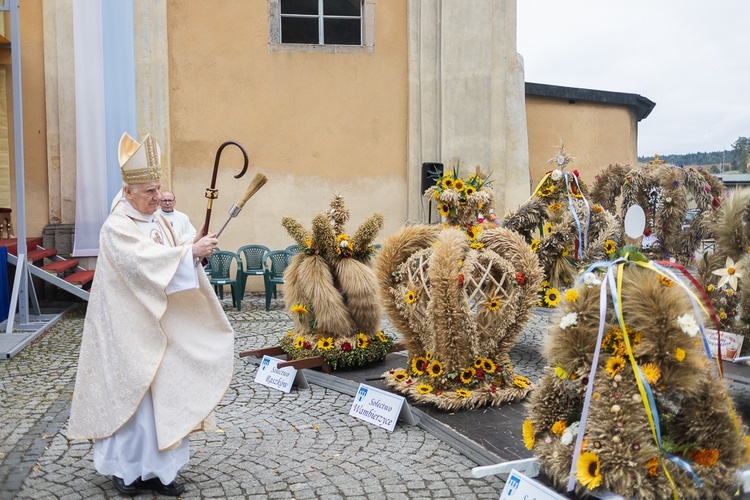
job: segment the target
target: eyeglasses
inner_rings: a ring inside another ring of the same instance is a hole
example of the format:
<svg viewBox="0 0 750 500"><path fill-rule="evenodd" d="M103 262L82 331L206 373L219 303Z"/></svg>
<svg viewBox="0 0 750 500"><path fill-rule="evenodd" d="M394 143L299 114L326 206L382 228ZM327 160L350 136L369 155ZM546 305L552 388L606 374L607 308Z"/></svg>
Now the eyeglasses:
<svg viewBox="0 0 750 500"><path fill-rule="evenodd" d="M175 201L174 199L170 200L164 199L160 201L163 203L174 203Z"/></svg>

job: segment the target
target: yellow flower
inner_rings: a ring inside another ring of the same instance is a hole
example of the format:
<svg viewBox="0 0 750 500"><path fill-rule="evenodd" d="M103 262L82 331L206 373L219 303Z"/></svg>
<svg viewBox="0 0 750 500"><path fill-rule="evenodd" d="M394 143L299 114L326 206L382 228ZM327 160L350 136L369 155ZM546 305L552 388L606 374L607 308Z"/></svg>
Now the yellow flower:
<svg viewBox="0 0 750 500"><path fill-rule="evenodd" d="M445 175L442 180L442 185L444 189L451 189L454 185L454 180L451 176Z"/></svg>
<svg viewBox="0 0 750 500"><path fill-rule="evenodd" d="M714 290L714 286L711 284L709 284L706 289L708 292L712 292Z"/></svg>
<svg viewBox="0 0 750 500"><path fill-rule="evenodd" d="M333 340L332 336L327 338L322 338L318 340L317 344L317 348L321 350L329 350L333 348L334 346Z"/></svg>
<svg viewBox="0 0 750 500"><path fill-rule="evenodd" d="M534 447L535 441L534 426L530 419L526 419L523 424L522 430L522 434L525 447L530 450Z"/></svg>
<svg viewBox="0 0 750 500"><path fill-rule="evenodd" d="M714 465L718 460L719 456L719 449L714 449L703 448L696 451L691 454L691 458L694 462L698 464L706 467L710 467Z"/></svg>
<svg viewBox="0 0 750 500"><path fill-rule="evenodd" d="M562 208L562 204L560 203L555 203L553 204L548 206L548 210L552 212L559 210Z"/></svg>
<svg viewBox="0 0 750 500"><path fill-rule="evenodd" d="M369 344L370 342L368 338L365 334L361 333L360 332L357 336L356 341L358 349L359 348L366 348Z"/></svg>
<svg viewBox="0 0 750 500"><path fill-rule="evenodd" d="M679 347L675 349L675 358L678 362L682 362L685 359L686 355L686 351L683 349Z"/></svg>
<svg viewBox="0 0 750 500"><path fill-rule="evenodd" d="M557 366L553 369L555 374L559 379L564 380L568 378L568 374L566 370L562 367L561 366Z"/></svg>
<svg viewBox="0 0 750 500"><path fill-rule="evenodd" d="M594 205L591 207L593 211L597 213L601 213L603 212L603 208L599 205Z"/></svg>
<svg viewBox="0 0 750 500"><path fill-rule="evenodd" d="M285 335L286 338L290 337L295 333L293 332L295 331L292 330L288 331Z"/></svg>
<svg viewBox="0 0 750 500"><path fill-rule="evenodd" d="M424 356L427 360L431 360L432 358L432 353L430 351L426 351L424 355Z"/></svg>
<svg viewBox="0 0 750 500"><path fill-rule="evenodd" d="M643 375L647 382L651 385L655 384L657 382L661 375L660 369L656 364L652 363L647 363L641 366L641 371Z"/></svg>
<svg viewBox="0 0 750 500"><path fill-rule="evenodd" d="M473 226L469 228L467 228L466 232L469 239L473 239L477 238L482 229L480 226Z"/></svg>
<svg viewBox="0 0 750 500"><path fill-rule="evenodd" d="M585 452L580 455L578 460L576 477L581 484L591 490L592 490L600 486L602 478L600 468L600 464L598 455L592 452Z"/></svg>
<svg viewBox="0 0 750 500"><path fill-rule="evenodd" d="M530 380L529 379L525 377L520 375L516 375L513 380L513 384L522 389L523 389L527 388L530 384Z"/></svg>
<svg viewBox="0 0 750 500"><path fill-rule="evenodd" d="M439 203L437 207L440 215L442 216L446 216L447 217L450 213L450 209L447 203Z"/></svg>
<svg viewBox="0 0 750 500"><path fill-rule="evenodd" d="M471 393L469 390L463 389L457 389L456 392L457 395L463 398L469 398L471 397Z"/></svg>
<svg viewBox="0 0 750 500"><path fill-rule="evenodd" d="M720 289L724 284L728 283L733 290L737 290L738 279L744 277L743 269L742 268L744 263L740 262L735 263L731 257L726 257L725 268L713 271L712 274L716 275L721 277L717 285Z"/></svg>
<svg viewBox="0 0 750 500"><path fill-rule="evenodd" d="M427 367L427 371L430 377L434 378L439 376L443 374L443 367L441 363L436 360L432 360Z"/></svg>
<svg viewBox="0 0 750 500"><path fill-rule="evenodd" d="M306 238L305 241L305 245L309 248L313 247L312 246L312 239L310 238Z"/></svg>
<svg viewBox="0 0 750 500"><path fill-rule="evenodd" d="M440 199L440 192L438 190L434 190L433 193L435 199L438 200Z"/></svg>
<svg viewBox="0 0 750 500"><path fill-rule="evenodd" d="M474 241L475 242L470 243L470 247L476 249L482 248L483 247L483 243Z"/></svg>
<svg viewBox="0 0 750 500"><path fill-rule="evenodd" d="M652 457L647 463L646 465L648 474L651 476L657 476L658 472L658 458L656 457Z"/></svg>
<svg viewBox="0 0 750 500"><path fill-rule="evenodd" d="M726 291L727 296L732 296L734 292L731 288Z"/></svg>
<svg viewBox="0 0 750 500"><path fill-rule="evenodd" d="M545 292L544 299L545 304L549 307L556 307L559 303L561 299L560 292L555 288L550 288Z"/></svg>
<svg viewBox="0 0 750 500"><path fill-rule="evenodd" d="M625 365L625 361L622 357L618 356L613 356L606 362L606 370L610 375L612 377L620 371Z"/></svg>
<svg viewBox="0 0 750 500"><path fill-rule="evenodd" d="M432 385L427 384L423 383L418 385L416 389L418 393L423 395L426 394L432 393L433 389Z"/></svg>
<svg viewBox="0 0 750 500"><path fill-rule="evenodd" d="M533 239L531 243L530 244L531 251L536 253L539 247L540 242L539 241L538 239Z"/></svg>
<svg viewBox="0 0 750 500"><path fill-rule="evenodd" d="M553 228L553 224L551 222L547 222L543 227L543 234L545 235L549 233L552 229Z"/></svg>
<svg viewBox="0 0 750 500"><path fill-rule="evenodd" d="M468 367L460 373L460 379L462 383L467 384L471 383L476 373L476 370L472 367Z"/></svg>
<svg viewBox="0 0 750 500"><path fill-rule="evenodd" d="M565 247L562 252L560 256L565 257L569 255L572 250L571 247Z"/></svg>
<svg viewBox="0 0 750 500"><path fill-rule="evenodd" d="M574 302L578 299L579 295L578 291L575 289L570 289L565 292L564 296L565 300L569 301L570 302Z"/></svg>
<svg viewBox="0 0 750 500"><path fill-rule="evenodd" d="M541 291L548 287L549 285L549 281L546 280L542 282L539 287L538 290Z"/></svg>
<svg viewBox="0 0 750 500"><path fill-rule="evenodd" d="M727 317L726 312L725 312L722 307L719 311L719 317L721 320L725 320Z"/></svg>
<svg viewBox="0 0 750 500"><path fill-rule="evenodd" d="M475 359L473 365L476 368L483 368L484 358L479 357Z"/></svg>
<svg viewBox="0 0 750 500"><path fill-rule="evenodd" d="M402 370L397 370L393 373L393 377L396 381L400 382L406 380L408 377L408 373Z"/></svg>
<svg viewBox="0 0 750 500"><path fill-rule="evenodd" d="M455 190L460 192L464 190L465 186L464 181L460 179L456 179L453 184L453 187Z"/></svg>
<svg viewBox="0 0 750 500"><path fill-rule="evenodd" d="M614 241L612 240L606 240L604 244L604 249L607 255L610 255L614 253L616 249L616 245Z"/></svg>
<svg viewBox="0 0 750 500"><path fill-rule="evenodd" d="M550 431L554 434L561 434L565 431L567 427L565 421L563 420L559 420L554 423Z"/></svg>
<svg viewBox="0 0 750 500"><path fill-rule="evenodd" d="M305 305L300 303L295 303L291 308L291 312L294 313L302 315L308 314L308 310Z"/></svg>
<svg viewBox="0 0 750 500"><path fill-rule="evenodd" d="M489 374L493 374L496 370L496 366L494 362L490 359L484 359L483 362L482 368L485 373Z"/></svg>
<svg viewBox="0 0 750 500"><path fill-rule="evenodd" d="M494 299L489 299L486 304L487 309L491 311L495 311L499 309L501 305L500 300L497 298L492 298Z"/></svg>
<svg viewBox="0 0 750 500"><path fill-rule="evenodd" d="M388 339L381 330L380 332L377 332L376 337L380 342L384 343L388 343Z"/></svg>
<svg viewBox="0 0 750 500"><path fill-rule="evenodd" d="M295 348L301 349L304 345L304 337L300 336L297 336L294 343Z"/></svg>
<svg viewBox="0 0 750 500"><path fill-rule="evenodd" d="M664 276L659 275L657 278L661 285L662 285L666 287L672 287L674 286L674 282L669 278Z"/></svg>
<svg viewBox="0 0 750 500"><path fill-rule="evenodd" d="M428 363L427 358L420 356L412 359L411 364L411 370L415 375L420 376L424 374L426 370Z"/></svg>
<svg viewBox="0 0 750 500"><path fill-rule="evenodd" d="M466 186L464 190L464 193L466 197L468 197L472 195L476 192L476 189L472 186Z"/></svg>
<svg viewBox="0 0 750 500"><path fill-rule="evenodd" d="M407 304L413 304L416 300L416 295L413 290L408 290L405 294L404 298Z"/></svg>

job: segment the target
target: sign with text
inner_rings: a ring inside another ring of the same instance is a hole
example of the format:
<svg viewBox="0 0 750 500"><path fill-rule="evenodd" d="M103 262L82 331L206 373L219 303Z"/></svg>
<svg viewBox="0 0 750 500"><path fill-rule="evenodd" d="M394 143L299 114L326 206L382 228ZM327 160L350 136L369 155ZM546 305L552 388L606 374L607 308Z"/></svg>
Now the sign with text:
<svg viewBox="0 0 750 500"><path fill-rule="evenodd" d="M721 354L723 359L733 359L739 356L743 342L744 336L728 332L721 331ZM706 337L712 357L717 357L717 348L719 341L719 336L716 330L705 328Z"/></svg>
<svg viewBox="0 0 750 500"><path fill-rule="evenodd" d="M278 368L277 365L281 360L264 355L261 362L255 378L255 382L265 386L279 390L286 393L290 392L294 382L297 372L296 368L290 367Z"/></svg>
<svg viewBox="0 0 750 500"><path fill-rule="evenodd" d="M549 488L513 469L509 475L499 500L513 500L517 499L524 500L528 499L545 500L565 500L565 497L557 493L553 490Z"/></svg>
<svg viewBox="0 0 750 500"><path fill-rule="evenodd" d="M349 415L393 432L404 402L404 398L400 396L363 384L360 384L350 411Z"/></svg>

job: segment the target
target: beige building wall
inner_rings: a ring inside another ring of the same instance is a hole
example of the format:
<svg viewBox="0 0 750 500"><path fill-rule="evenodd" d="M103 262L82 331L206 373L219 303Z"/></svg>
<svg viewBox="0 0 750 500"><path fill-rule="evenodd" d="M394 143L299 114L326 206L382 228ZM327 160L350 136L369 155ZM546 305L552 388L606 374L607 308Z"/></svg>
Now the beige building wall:
<svg viewBox="0 0 750 500"><path fill-rule="evenodd" d="M228 139L243 144L251 159L248 173L241 179L232 178L242 167L241 152L231 145L223 151L216 184L220 197L214 204L210 230L218 230L256 172L263 172L269 182L255 195L220 237L220 248L236 251L243 244L256 243L279 249L294 243L280 224L282 216L293 216L309 229L312 216L325 210L335 191L344 196L352 215L347 229L351 234L371 213L382 212L386 222L378 242L401 226L406 219L407 61L406 1L378 2L375 11L375 44L373 53L319 53L269 50L268 2L221 0L198 2L184 0L167 3L172 171L171 185L177 196L177 208L187 213L197 227L203 222L206 205L204 190L209 186L217 148Z"/></svg>
<svg viewBox="0 0 750 500"><path fill-rule="evenodd" d="M529 149L529 162L533 189L541 179L545 173L553 168L546 162L554 156L562 141L566 151L575 161L570 168L578 170L584 182L591 185L598 171L613 163L637 165L637 119L635 109L629 106L580 101L571 104L565 99L532 95L526 94L526 103Z"/></svg>

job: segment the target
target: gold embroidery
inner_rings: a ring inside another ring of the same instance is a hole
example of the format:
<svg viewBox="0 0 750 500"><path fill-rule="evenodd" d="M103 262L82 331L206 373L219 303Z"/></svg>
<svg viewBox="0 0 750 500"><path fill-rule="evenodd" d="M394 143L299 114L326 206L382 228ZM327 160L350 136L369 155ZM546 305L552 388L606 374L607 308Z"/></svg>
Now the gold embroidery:
<svg viewBox="0 0 750 500"><path fill-rule="evenodd" d="M151 239L158 244L159 244L163 245L164 243L162 237L160 233L157 229L152 229L151 232Z"/></svg>

